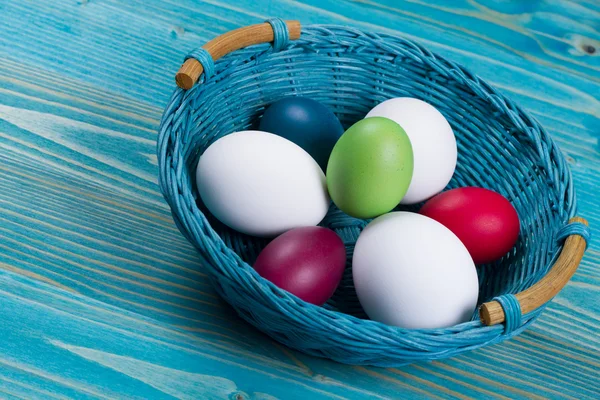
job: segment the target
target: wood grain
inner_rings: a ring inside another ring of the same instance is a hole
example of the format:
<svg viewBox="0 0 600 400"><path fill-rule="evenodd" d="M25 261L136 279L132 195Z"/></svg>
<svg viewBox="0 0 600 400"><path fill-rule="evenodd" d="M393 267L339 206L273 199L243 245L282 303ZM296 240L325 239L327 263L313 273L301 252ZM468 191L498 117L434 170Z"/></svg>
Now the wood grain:
<svg viewBox="0 0 600 400"><path fill-rule="evenodd" d="M510 2L497 0L379 1L287 0L275 1L167 0L104 0L52 1L0 1L0 298L0 398L46 399L51 398L219 398L240 395L242 399L371 398L539 398L594 399L600 397L600 246L594 240L575 275L532 328L510 341L447 360L395 369L355 368L298 354L273 342L238 319L211 289L195 251L180 235L156 186L155 140L160 116L174 88L172 77L188 51L225 32L262 21L271 16L300 20L303 25L318 23L348 24L363 29L404 35L468 67L532 113L552 135L569 160L578 195L579 213L593 227L600 226L598 203L600 175L600 53L589 54L584 49L600 41L600 6L594 1Z"/></svg>

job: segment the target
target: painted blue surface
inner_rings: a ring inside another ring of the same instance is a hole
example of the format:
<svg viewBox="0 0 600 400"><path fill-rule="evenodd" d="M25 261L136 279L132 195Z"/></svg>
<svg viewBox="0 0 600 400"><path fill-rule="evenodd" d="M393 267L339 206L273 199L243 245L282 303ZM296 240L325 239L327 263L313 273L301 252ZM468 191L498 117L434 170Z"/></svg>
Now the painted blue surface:
<svg viewBox="0 0 600 400"><path fill-rule="evenodd" d="M216 399L241 394L243 398L394 398L411 396L433 398L497 397L596 398L600 397L600 245L593 241L576 275L530 330L512 340L445 361L392 369L349 367L286 350L242 322L211 290L194 250L177 231L156 186L155 139L159 118L173 88L173 75L187 51L221 33L274 16L299 19L304 23L334 23L402 34L473 70L528 110L546 127L568 158L576 184L580 214L593 226L600 226L598 206L600 164L600 8L595 1L444 1L430 2L360 1L154 1L8 1L0 2L0 306L0 398L204 398L208 386ZM587 45L596 47L594 55L584 52Z"/></svg>

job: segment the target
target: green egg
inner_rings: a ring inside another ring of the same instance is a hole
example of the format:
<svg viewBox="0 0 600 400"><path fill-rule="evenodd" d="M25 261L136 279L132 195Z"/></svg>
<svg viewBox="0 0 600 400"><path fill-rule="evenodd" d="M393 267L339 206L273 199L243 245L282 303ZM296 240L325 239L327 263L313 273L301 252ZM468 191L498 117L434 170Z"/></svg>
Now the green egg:
<svg viewBox="0 0 600 400"><path fill-rule="evenodd" d="M409 138L401 126L388 118L378 117L370 117L355 123L342 135L332 150L327 167L326 176L329 193L336 206L344 212L356 218L373 218L388 212L397 206L407 192L413 173L413 151Z"/></svg>

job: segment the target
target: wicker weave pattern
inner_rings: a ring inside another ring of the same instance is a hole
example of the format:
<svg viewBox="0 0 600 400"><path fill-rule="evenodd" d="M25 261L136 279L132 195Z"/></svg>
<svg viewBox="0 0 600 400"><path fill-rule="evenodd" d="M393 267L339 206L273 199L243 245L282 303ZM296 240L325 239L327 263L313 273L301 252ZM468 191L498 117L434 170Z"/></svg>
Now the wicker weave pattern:
<svg viewBox="0 0 600 400"><path fill-rule="evenodd" d="M330 358L344 363L395 366L415 361L441 358L500 341L519 333L538 316L541 309L522 317L517 307L505 326L484 327L477 319L451 328L430 330L404 330L365 319L353 289L350 264L336 294L323 308L310 305L279 289L256 274L250 266L267 241L235 233L210 217L198 201L193 177L199 155L216 139L231 132L254 128L266 105L286 96L308 96L330 107L346 127L360 119L375 105L389 98L405 96L420 98L435 106L448 120L456 134L459 154L457 169L449 187L473 185L492 189L506 196L516 208L521 220L520 240L513 252L495 264L479 267L480 302L523 290L538 281L548 270L561 247L556 238L576 209L572 180L563 155L540 125L516 105L469 71L432 53L413 42L389 35L369 33L341 26L311 26L303 28L302 37L274 52L272 45L257 45L234 52L216 62L210 76L202 76L198 84L188 91L176 89L163 115L158 143L161 190L170 206L178 228L198 249L215 288L243 318L282 343L310 354ZM332 206L322 225L334 229L344 240L350 261L356 239L367 222L349 217ZM510 296L502 296L508 308L512 304Z"/></svg>

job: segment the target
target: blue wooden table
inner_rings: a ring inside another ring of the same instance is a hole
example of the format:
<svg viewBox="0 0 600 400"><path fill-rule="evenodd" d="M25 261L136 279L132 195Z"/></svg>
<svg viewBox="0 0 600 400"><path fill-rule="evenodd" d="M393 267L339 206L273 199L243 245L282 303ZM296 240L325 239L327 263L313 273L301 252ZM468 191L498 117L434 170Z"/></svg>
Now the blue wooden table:
<svg viewBox="0 0 600 400"><path fill-rule="evenodd" d="M174 74L186 52L219 34L275 16L311 23L335 23L404 35L457 62L462 63L521 104L547 128L567 156L575 180L581 214L594 227L600 226L600 4L595 0L526 1L488 0L437 1L349 0L256 1L192 0L19 0L0 0L0 398L16 399L89 398L199 399L436 398L600 398L600 241L593 242L575 276L531 329L510 341L447 360L393 369L353 367L309 357L278 345L240 320L213 292L194 251L176 229L157 187L156 133L162 111L174 87Z"/></svg>

